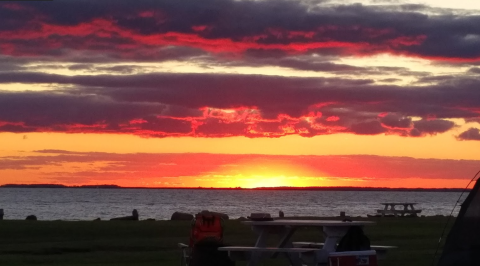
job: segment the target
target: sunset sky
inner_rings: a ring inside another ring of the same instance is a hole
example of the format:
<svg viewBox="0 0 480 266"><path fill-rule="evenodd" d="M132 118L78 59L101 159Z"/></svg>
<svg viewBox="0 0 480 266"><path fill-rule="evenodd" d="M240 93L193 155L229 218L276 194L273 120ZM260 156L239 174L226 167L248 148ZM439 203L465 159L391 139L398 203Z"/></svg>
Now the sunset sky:
<svg viewBox="0 0 480 266"><path fill-rule="evenodd" d="M72 185L116 184L121 186L172 187L355 186L367 187L444 188L463 188L480 169L480 0L428 1L378 0L364 1L296 0L255 0L245 1L223 0L56 0L52 1L0 1L0 184L27 184L50 183Z"/></svg>

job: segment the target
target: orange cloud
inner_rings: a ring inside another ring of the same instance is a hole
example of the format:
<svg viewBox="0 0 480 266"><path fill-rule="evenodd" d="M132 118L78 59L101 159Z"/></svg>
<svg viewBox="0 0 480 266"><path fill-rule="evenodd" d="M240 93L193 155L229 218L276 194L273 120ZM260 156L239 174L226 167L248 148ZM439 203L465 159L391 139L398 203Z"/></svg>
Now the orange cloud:
<svg viewBox="0 0 480 266"><path fill-rule="evenodd" d="M0 157L0 174L8 172L11 179L0 181L4 183L14 180L18 183L28 180L32 183L93 184L109 184L113 183L125 186L158 186L162 184L166 186L194 187L199 185L209 187L226 187L291 186L348 186L433 187L463 187L478 169L478 161L470 160L415 159L406 157L357 156L298 156L203 154L128 154L73 152L54 150L44 150L20 156ZM30 174L25 178L25 171Z"/></svg>

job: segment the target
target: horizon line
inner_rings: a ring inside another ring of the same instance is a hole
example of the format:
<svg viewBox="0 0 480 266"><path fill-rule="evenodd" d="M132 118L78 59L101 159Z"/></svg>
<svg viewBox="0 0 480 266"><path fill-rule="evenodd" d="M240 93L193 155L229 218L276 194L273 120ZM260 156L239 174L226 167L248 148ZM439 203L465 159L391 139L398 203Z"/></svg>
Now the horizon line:
<svg viewBox="0 0 480 266"><path fill-rule="evenodd" d="M386 190L390 191L394 190L413 191L419 190L424 191L460 191L469 190L472 188L425 188L419 187L415 188L395 187L369 187L347 186L309 186L303 187L289 186L267 187L256 187L252 188L236 187L161 187L123 186L111 184L91 185L75 185L53 184L2 184L0 188L88 188L111 189L189 189L212 190L345 190L363 190L367 191L370 190L377 191Z"/></svg>

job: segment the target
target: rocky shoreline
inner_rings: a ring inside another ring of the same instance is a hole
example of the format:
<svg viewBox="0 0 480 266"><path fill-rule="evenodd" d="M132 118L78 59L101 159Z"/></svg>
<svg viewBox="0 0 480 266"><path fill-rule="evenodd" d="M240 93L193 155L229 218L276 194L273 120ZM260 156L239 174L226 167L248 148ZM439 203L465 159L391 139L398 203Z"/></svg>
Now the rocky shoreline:
<svg viewBox="0 0 480 266"><path fill-rule="evenodd" d="M341 212L339 216L330 216L326 217L320 216L285 216L284 212L279 210L278 216L274 217L272 216L273 219L309 219L313 220L320 219L359 219L378 218L382 218L381 215L351 216L346 215L345 212ZM166 221L164 220L159 220L151 218L140 219L140 215L138 211L134 209L131 215L111 218L103 221ZM194 219L194 214L190 213L175 211L168 220L173 221L190 221ZM228 214L212 211L204 210L198 213L207 213L216 215L221 217L225 220L231 220ZM449 217L444 215L432 215L430 216L422 215L420 216L406 216L400 218L414 218L437 217ZM39 220L36 215L31 215L27 216L24 220L31 221L35 221ZM0 208L0 220L7 220L9 219L4 219L5 215L4 210ZM241 216L232 220L249 220L246 216ZM95 221L102 221L102 218L96 218L92 220ZM73 220L75 221L93 221L88 219L83 220ZM64 220L58 219L54 221L72 221L70 220ZM394 217L393 215L386 215L387 218ZM44 221L50 221L49 219Z"/></svg>

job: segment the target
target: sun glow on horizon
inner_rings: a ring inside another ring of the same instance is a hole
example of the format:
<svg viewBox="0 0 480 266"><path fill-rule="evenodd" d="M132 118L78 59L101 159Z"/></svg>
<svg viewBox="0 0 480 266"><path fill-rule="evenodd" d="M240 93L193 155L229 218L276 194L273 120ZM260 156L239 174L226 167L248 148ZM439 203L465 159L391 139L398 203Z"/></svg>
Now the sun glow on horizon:
<svg viewBox="0 0 480 266"><path fill-rule="evenodd" d="M238 185L234 187L248 188L252 188L267 187L271 188L276 187L302 187L306 186L306 182L297 176L273 176L251 175L253 176L235 178Z"/></svg>

